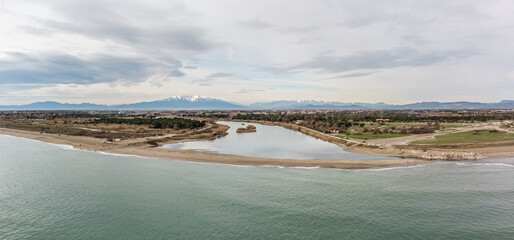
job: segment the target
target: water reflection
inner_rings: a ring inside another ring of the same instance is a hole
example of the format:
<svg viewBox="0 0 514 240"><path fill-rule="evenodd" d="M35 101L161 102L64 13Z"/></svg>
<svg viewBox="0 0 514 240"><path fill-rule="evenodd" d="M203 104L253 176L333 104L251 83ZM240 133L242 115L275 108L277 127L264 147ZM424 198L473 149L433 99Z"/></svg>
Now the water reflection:
<svg viewBox="0 0 514 240"><path fill-rule="evenodd" d="M394 158L353 153L345 151L339 146L279 126L269 126L252 123L257 128L257 132L249 133L236 133L237 128L243 127L250 123L232 122L219 121L218 123L230 126L227 136L211 141L203 141L169 144L162 147L176 149L188 149L208 151L212 151L220 153L256 157L298 159L341 159L364 160L389 159L396 159Z"/></svg>

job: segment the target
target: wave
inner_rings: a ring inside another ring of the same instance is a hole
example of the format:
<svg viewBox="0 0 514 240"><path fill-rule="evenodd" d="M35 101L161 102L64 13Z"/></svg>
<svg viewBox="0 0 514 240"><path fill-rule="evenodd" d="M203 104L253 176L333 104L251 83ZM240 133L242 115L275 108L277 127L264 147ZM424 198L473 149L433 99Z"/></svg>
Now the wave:
<svg viewBox="0 0 514 240"><path fill-rule="evenodd" d="M320 169L320 167L291 167L289 168L303 169Z"/></svg>
<svg viewBox="0 0 514 240"><path fill-rule="evenodd" d="M310 167L292 166L288 166L270 165L238 165L234 164L216 163L206 163L208 164L212 164L227 165L235 167L254 168L267 168L290 169L302 169L309 170L316 169L320 169L320 167Z"/></svg>
<svg viewBox="0 0 514 240"><path fill-rule="evenodd" d="M510 167L514 167L514 165L513 164L501 163L456 163L457 165L462 166L501 166Z"/></svg>
<svg viewBox="0 0 514 240"><path fill-rule="evenodd" d="M78 149L70 145L62 144L58 144L48 143L54 145L62 149L67 150L81 150L83 149Z"/></svg>
<svg viewBox="0 0 514 240"><path fill-rule="evenodd" d="M248 165L244 165L228 164L219 164L222 165L228 165L234 167L249 168L253 168L257 166ZM209 164L211 164L210 162Z"/></svg>
<svg viewBox="0 0 514 240"><path fill-rule="evenodd" d="M385 171L394 170L405 169L416 168L421 167L428 166L431 164L417 164L419 165L406 166L390 167L382 168L378 168L360 169L356 169L352 171Z"/></svg>
<svg viewBox="0 0 514 240"><path fill-rule="evenodd" d="M156 157L148 157L136 155L130 154L126 154L112 153L100 151L89 151L92 152L98 153L100 154L113 156L130 157L135 157L147 159L152 159L150 158L159 159Z"/></svg>
<svg viewBox="0 0 514 240"><path fill-rule="evenodd" d="M286 168L285 166L269 165L255 165L255 167L270 168L277 168L282 169Z"/></svg>

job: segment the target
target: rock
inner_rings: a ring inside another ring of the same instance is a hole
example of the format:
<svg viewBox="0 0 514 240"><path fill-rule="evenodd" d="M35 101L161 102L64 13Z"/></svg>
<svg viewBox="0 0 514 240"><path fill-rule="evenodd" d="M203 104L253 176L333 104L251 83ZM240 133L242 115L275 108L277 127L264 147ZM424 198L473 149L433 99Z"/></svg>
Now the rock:
<svg viewBox="0 0 514 240"><path fill-rule="evenodd" d="M471 152L425 152L419 156L423 159L432 160L445 160L449 161L466 160L476 160L485 158L481 155L477 153Z"/></svg>

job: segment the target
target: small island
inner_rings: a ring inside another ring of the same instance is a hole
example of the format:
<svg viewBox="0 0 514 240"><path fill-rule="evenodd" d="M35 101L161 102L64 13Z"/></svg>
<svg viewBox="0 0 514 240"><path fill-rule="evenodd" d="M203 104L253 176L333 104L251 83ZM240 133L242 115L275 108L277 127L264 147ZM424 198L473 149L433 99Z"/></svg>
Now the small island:
<svg viewBox="0 0 514 240"><path fill-rule="evenodd" d="M256 127L253 125L248 125L244 128L239 128L235 131L238 133L243 133L256 132Z"/></svg>

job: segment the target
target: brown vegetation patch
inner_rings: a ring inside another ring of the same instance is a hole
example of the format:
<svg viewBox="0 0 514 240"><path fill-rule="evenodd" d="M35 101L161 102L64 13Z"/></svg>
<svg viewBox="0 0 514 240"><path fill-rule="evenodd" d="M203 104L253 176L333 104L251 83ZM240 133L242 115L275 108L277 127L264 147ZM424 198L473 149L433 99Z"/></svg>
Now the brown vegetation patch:
<svg viewBox="0 0 514 240"><path fill-rule="evenodd" d="M238 133L243 133L256 132L256 127L253 125L249 125L243 128L239 128L235 131Z"/></svg>

